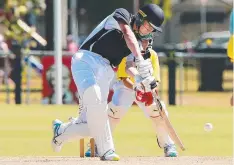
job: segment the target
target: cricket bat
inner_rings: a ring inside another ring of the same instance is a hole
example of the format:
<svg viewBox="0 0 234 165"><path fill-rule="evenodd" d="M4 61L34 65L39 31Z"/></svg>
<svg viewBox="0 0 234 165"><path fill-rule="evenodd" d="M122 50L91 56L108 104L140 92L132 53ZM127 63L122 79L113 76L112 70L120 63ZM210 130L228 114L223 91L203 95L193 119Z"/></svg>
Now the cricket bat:
<svg viewBox="0 0 234 165"><path fill-rule="evenodd" d="M160 115L163 119L164 121L168 132L173 141L174 141L184 152L185 148L182 142L177 134L170 121L166 113L166 110L163 108L165 108L162 104L156 90L152 91L153 96L157 106L159 110Z"/></svg>
<svg viewBox="0 0 234 165"><path fill-rule="evenodd" d="M20 19L18 19L17 22L18 25L25 31L31 35L31 37L32 37L36 40L42 45L45 46L47 45L47 41L36 32L33 30L32 29L32 28L25 23L25 22Z"/></svg>

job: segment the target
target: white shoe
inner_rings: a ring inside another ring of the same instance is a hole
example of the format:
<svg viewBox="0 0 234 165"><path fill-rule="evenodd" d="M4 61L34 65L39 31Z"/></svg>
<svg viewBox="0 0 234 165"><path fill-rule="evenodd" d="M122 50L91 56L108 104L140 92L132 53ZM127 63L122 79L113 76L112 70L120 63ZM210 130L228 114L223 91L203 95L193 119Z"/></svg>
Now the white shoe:
<svg viewBox="0 0 234 165"><path fill-rule="evenodd" d="M61 125L63 122L57 119L53 121L52 124L53 135L52 144L51 142L53 150L56 152L60 152L62 148L62 143L59 143L56 139L56 137L60 136L61 134L58 133L59 130Z"/></svg>
<svg viewBox="0 0 234 165"><path fill-rule="evenodd" d="M171 145L167 145L164 147L164 151L165 157L177 157L178 155L178 151L177 153L176 146L173 144L169 144Z"/></svg>
<svg viewBox="0 0 234 165"><path fill-rule="evenodd" d="M116 151L110 150L106 152L101 158L101 160L106 161L119 161L120 159L120 157L114 152Z"/></svg>

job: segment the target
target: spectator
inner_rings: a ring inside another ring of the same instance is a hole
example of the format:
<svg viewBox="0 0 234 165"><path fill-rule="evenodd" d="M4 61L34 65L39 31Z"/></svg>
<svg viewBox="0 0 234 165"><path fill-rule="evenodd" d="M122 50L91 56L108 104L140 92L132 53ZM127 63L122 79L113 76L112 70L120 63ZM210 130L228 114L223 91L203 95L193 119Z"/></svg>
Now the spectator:
<svg viewBox="0 0 234 165"><path fill-rule="evenodd" d="M1 33L0 35L0 56L8 55L8 58L6 59L3 57L4 58L0 58L0 83L3 84L5 83L4 78L4 76L6 73L8 78L12 69L11 65L10 64L12 60L15 56L12 54L7 54L10 53L10 51L7 44L4 39L4 37Z"/></svg>
<svg viewBox="0 0 234 165"><path fill-rule="evenodd" d="M77 52L79 48L72 35L68 35L67 38L67 51L71 52L72 53L76 53Z"/></svg>
<svg viewBox="0 0 234 165"><path fill-rule="evenodd" d="M230 15L230 26L229 30L231 35L229 41L228 45L227 54L232 62L234 62L233 59L233 48L234 32L234 21L233 23L234 19L234 14L233 9ZM234 103L233 93L230 100L230 103L233 107Z"/></svg>

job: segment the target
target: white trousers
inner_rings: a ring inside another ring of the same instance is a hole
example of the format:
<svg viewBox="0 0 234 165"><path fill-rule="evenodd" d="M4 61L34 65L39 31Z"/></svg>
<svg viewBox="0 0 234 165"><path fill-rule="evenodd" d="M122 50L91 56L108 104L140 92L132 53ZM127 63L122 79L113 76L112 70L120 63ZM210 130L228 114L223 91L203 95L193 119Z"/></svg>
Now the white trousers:
<svg viewBox="0 0 234 165"><path fill-rule="evenodd" d="M112 104L117 105L115 106L120 106L122 110L121 114L125 114L127 112L134 102L139 106L142 111L143 109L143 111L147 118L148 117L153 117L151 118L159 117L160 115L155 103L149 106L145 106L145 104L136 100L135 93L136 92L131 89L127 88L122 82L123 81L118 81L113 85L113 89L114 93L112 99Z"/></svg>
<svg viewBox="0 0 234 165"><path fill-rule="evenodd" d="M79 96L81 99L83 104L83 108L82 112L79 117L75 121L68 123L62 124L62 133L56 140L63 142L70 141L75 138L82 136L89 136L94 138L100 156L102 156L109 150L115 150L114 146L107 113L107 107L108 109L107 100L109 89L110 83L114 76L114 72L111 67L108 60L104 58L99 55L89 51L83 50L79 50L72 58L71 66L72 74L73 78L78 90Z"/></svg>
<svg viewBox="0 0 234 165"><path fill-rule="evenodd" d="M113 132L116 126L124 116L131 106L132 106L133 102L136 102L137 104L144 113L146 117L151 119L154 128L156 132L157 138L159 140L157 140L159 147L164 147L167 145L174 144L174 143L171 138L170 138L163 120L160 115L155 103L154 103L150 106L145 106L145 104L137 101L135 97L135 93L132 89L126 88L122 82L123 81L117 81L113 86L114 93L112 99L112 100L109 104L108 114L112 131ZM167 114L168 116L168 111Z"/></svg>

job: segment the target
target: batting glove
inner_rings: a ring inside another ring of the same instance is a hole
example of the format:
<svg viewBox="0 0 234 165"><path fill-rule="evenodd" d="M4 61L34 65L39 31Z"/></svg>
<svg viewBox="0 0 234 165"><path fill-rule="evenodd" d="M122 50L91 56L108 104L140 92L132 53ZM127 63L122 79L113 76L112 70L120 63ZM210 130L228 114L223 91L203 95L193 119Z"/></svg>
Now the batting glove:
<svg viewBox="0 0 234 165"><path fill-rule="evenodd" d="M143 78L145 78L153 75L153 69L151 60L149 58L145 60L143 60L137 61L136 59L135 64L140 76Z"/></svg>

